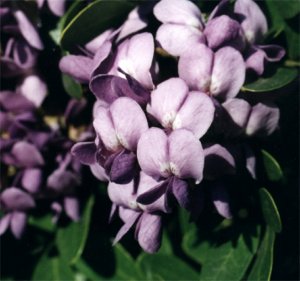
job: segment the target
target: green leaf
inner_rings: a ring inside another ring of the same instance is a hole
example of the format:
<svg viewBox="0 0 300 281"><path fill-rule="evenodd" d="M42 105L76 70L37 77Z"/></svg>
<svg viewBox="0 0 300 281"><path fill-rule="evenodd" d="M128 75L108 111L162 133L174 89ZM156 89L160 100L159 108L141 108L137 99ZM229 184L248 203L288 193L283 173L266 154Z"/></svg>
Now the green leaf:
<svg viewBox="0 0 300 281"><path fill-rule="evenodd" d="M67 11L60 19L57 24L56 28L50 31L50 35L51 37L57 45L59 45L61 36L63 30L66 26L72 19L74 17L79 13L81 9L83 9L85 4L84 1L76 0L71 5Z"/></svg>
<svg viewBox="0 0 300 281"><path fill-rule="evenodd" d="M273 251L275 239L275 234L273 230L271 228L267 227L264 237L258 251L256 260L248 276L247 280L260 281L268 281L270 280L273 264Z"/></svg>
<svg viewBox="0 0 300 281"><path fill-rule="evenodd" d="M157 280L156 276L166 280L198 280L199 278L198 273L190 267L183 261L175 256L171 256L163 254L155 254L151 255L147 254L142 254L138 259L138 263L140 267L145 274L147 280Z"/></svg>
<svg viewBox="0 0 300 281"><path fill-rule="evenodd" d="M114 248L115 255L116 261L116 275L114 279L131 280L140 280L144 279L144 277L135 262L127 251L119 244L117 244Z"/></svg>
<svg viewBox="0 0 300 281"><path fill-rule="evenodd" d="M276 71L271 77L263 77L259 78L255 81L244 85L242 89L243 91L252 92L267 92L276 90L285 86L292 82L298 75L298 73L297 69L280 67Z"/></svg>
<svg viewBox="0 0 300 281"><path fill-rule="evenodd" d="M76 15L66 27L63 31L60 42L62 47L68 51L76 46L84 44L91 40L95 37L100 34L107 29L115 27L119 25L124 21L127 16L129 12L134 6L128 2L123 0L105 1L99 0L90 4Z"/></svg>
<svg viewBox="0 0 300 281"><path fill-rule="evenodd" d="M46 281L54 281L65 280L67 281L74 280L74 276L72 271L70 267L65 262L65 261L58 256L56 255L51 255L47 250L42 257L41 257L36 266L33 275L32 280L41 281L45 280Z"/></svg>
<svg viewBox="0 0 300 281"><path fill-rule="evenodd" d="M280 215L278 211L277 207L271 195L265 188L261 188L259 191L261 206L264 218L266 222L270 227L273 231L278 232L276 233L281 232L282 227Z"/></svg>
<svg viewBox="0 0 300 281"><path fill-rule="evenodd" d="M282 17L286 19L292 18L296 16L300 11L300 4L298 0L282 1L273 0L269 0L271 4L275 6Z"/></svg>
<svg viewBox="0 0 300 281"><path fill-rule="evenodd" d="M197 231L190 231L184 236L183 247L185 253L202 265L200 276L200 280L241 280L250 264L253 257L258 247L260 228L252 226L248 231L247 240L245 235L240 234L235 242L230 240L217 244L211 242L207 239L200 239ZM250 230L255 234L250 236Z"/></svg>
<svg viewBox="0 0 300 281"><path fill-rule="evenodd" d="M71 97L79 99L82 97L83 93L81 85L72 78L69 76L65 74L62 74L62 79L63 85L65 90Z"/></svg>
<svg viewBox="0 0 300 281"><path fill-rule="evenodd" d="M77 271L84 275L85 279L92 280L106 280L97 273L81 258L76 262L75 268L76 266Z"/></svg>
<svg viewBox="0 0 300 281"><path fill-rule="evenodd" d="M279 164L276 160L271 154L264 150L262 150L263 162L267 176L270 181L278 181L282 179L283 177L283 173L281 168Z"/></svg>
<svg viewBox="0 0 300 281"><path fill-rule="evenodd" d="M63 258L71 264L75 264L82 254L85 246L89 230L92 210L94 203L94 198L95 197L91 196L86 204L84 211L81 218L79 222L72 222L67 226L63 228L59 228L57 232L56 240L58 248Z"/></svg>
<svg viewBox="0 0 300 281"><path fill-rule="evenodd" d="M52 215L50 214L46 214L48 215L40 216L30 216L28 222L30 225L38 228L48 232L52 232L55 230L56 226L52 221Z"/></svg>

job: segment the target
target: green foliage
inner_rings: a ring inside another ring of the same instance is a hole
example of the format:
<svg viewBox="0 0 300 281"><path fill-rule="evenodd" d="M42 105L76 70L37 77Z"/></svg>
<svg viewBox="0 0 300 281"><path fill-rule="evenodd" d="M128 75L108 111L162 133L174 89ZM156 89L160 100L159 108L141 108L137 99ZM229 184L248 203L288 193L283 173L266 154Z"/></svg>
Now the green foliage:
<svg viewBox="0 0 300 281"><path fill-rule="evenodd" d="M268 178L271 181L277 181L282 180L283 176L283 173L281 168L278 162L277 161L271 154L264 150L261 150L262 154L264 167Z"/></svg>
<svg viewBox="0 0 300 281"><path fill-rule="evenodd" d="M298 75L298 71L294 68L288 68L280 67L276 69L276 71L271 76L258 78L255 82L247 83L243 86L242 91L253 92L268 92L276 90L281 88L287 85L293 81L297 76Z"/></svg>
<svg viewBox="0 0 300 281"><path fill-rule="evenodd" d="M201 239L201 237L197 231L193 230L185 234L183 244L183 248L188 256L194 259L202 265L200 276L200 280L241 280L249 266L252 259L257 249L259 241L259 228L251 225L251 229L247 229L246 233L237 233L236 239L232 234L232 238L224 241L220 240L223 236L221 231L218 235L219 240L215 242L208 239Z"/></svg>
<svg viewBox="0 0 300 281"><path fill-rule="evenodd" d="M95 37L100 34L107 29L115 27L121 24L124 20L130 11L135 6L124 0L107 1L99 0L90 4L85 8L78 13L70 22L63 31L61 37L60 41L61 45L64 49L69 50L76 46L84 44L91 40Z"/></svg>
<svg viewBox="0 0 300 281"><path fill-rule="evenodd" d="M65 260L64 260L54 252L52 250L54 249L51 249L51 251L46 250L38 262L36 266L36 268L33 274L32 280L41 281L51 281L66 280L71 281L69 280L74 280L74 276L72 271L68 264L67 264Z"/></svg>
<svg viewBox="0 0 300 281"><path fill-rule="evenodd" d="M281 232L282 227L281 222L280 214L279 213L276 205L271 195L265 188L261 188L259 191L261 206L264 218L266 222L269 226L274 232Z"/></svg>
<svg viewBox="0 0 300 281"><path fill-rule="evenodd" d="M90 225L91 215L94 202L94 198L95 197L91 196L86 204L84 211L81 218L79 222L73 222L69 223L66 227L59 228L57 232L56 241L59 251L63 258L71 264L75 264L82 254L86 243L87 238Z"/></svg>
<svg viewBox="0 0 300 281"><path fill-rule="evenodd" d="M72 97L75 98L80 99L82 96L83 95L82 86L72 78L69 76L65 74L62 74L62 80L65 91Z"/></svg>
<svg viewBox="0 0 300 281"><path fill-rule="evenodd" d="M266 281L270 280L273 264L273 251L275 239L275 234L273 230L269 227L267 227L264 237L259 248L255 262L248 276L247 280L256 281Z"/></svg>
<svg viewBox="0 0 300 281"><path fill-rule="evenodd" d="M158 277L163 280L198 280L199 278L198 273L190 267L182 260L174 256L167 255L163 254L155 254L151 255L147 254L143 254L138 258L138 263L140 267L145 274L146 280L157 280L157 276Z"/></svg>
<svg viewBox="0 0 300 281"><path fill-rule="evenodd" d="M299 31L297 31L294 25L290 23L291 19L294 18L296 23L299 22L300 2L292 0L290 1L286 1L266 0L266 4L270 15L272 24L271 27L270 32L276 36L282 32L283 32L287 43L288 49L287 48L288 54L288 58L296 60L300 58L300 36Z"/></svg>

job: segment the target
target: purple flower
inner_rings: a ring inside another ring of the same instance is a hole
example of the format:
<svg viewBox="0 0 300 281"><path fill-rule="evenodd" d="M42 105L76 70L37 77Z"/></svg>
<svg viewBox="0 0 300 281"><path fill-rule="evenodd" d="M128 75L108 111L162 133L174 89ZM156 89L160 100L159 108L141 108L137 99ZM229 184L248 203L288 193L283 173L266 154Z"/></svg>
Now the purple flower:
<svg viewBox="0 0 300 281"><path fill-rule="evenodd" d="M195 181L196 185L200 183L203 177L204 159L204 153L200 142L191 132L184 129L174 130L170 135L166 135L163 130L156 128L151 128L143 134L139 141L137 152L138 161L143 172L154 178L164 180L161 184L138 197L138 202L144 204L152 203L164 194L166 194L166 198L165 203L168 209L170 198L174 196L182 207L188 208L189 204L189 188L186 180L190 179Z"/></svg>
<svg viewBox="0 0 300 281"><path fill-rule="evenodd" d="M224 100L235 97L238 93L245 80L245 63L240 53L236 50L230 47L224 47L215 52L214 52L203 44L199 44L188 52L180 57L178 67L179 75L188 85L193 90L197 90L206 93L219 99Z"/></svg>
<svg viewBox="0 0 300 281"><path fill-rule="evenodd" d="M206 132L212 123L214 116L214 105L210 98L205 94L201 92L195 92L197 91L190 92L184 81L179 78L171 78L158 85L156 89L151 94L151 99L150 103L147 107L147 111L167 130L174 130L182 128L189 130L198 138L202 137Z"/></svg>
<svg viewBox="0 0 300 281"><path fill-rule="evenodd" d="M204 22L200 11L196 5L190 1L184 0L171 1L169 0L161 0L154 8L154 14L157 19L163 23L159 28L156 35L156 38L159 43L166 51L174 56L180 56L185 53L193 46L200 43L205 43L205 37L203 33L204 26Z"/></svg>
<svg viewBox="0 0 300 281"><path fill-rule="evenodd" d="M137 202L137 197L141 194L151 189L161 183L148 176L145 173L141 172L139 176L127 184L121 185L113 183L109 183L108 188L108 193L110 198L113 203L113 215L117 210L124 223L123 227L119 231L114 241L114 244L118 242L129 230L136 222L135 236L142 248L146 251L151 253L155 252L159 249L161 242L161 232L162 224L160 212L167 212L164 202L164 196L160 197L156 202L148 205L144 205Z"/></svg>
<svg viewBox="0 0 300 281"><path fill-rule="evenodd" d="M37 0L37 4L39 9L41 9L45 2L46 1L50 10L54 15L58 16L62 16L64 14L65 10L65 0Z"/></svg>
<svg viewBox="0 0 300 281"><path fill-rule="evenodd" d="M0 203L1 209L5 212L4 216L0 220L0 236L9 228L10 228L14 236L18 239L20 239L25 229L26 224L27 216L26 212L31 208L35 207L35 203L32 197L28 194L16 187L9 187L3 191L0 195Z"/></svg>
<svg viewBox="0 0 300 281"><path fill-rule="evenodd" d="M259 7L254 1L250 0L239 0L235 2L234 11L241 22L241 26L244 32L246 38L250 46L248 51L246 55L246 65L248 69L252 69L260 76L264 71L264 67L265 61L274 62L280 61L286 53L283 48L277 45L259 45L264 37L268 30L267 21L265 16Z"/></svg>

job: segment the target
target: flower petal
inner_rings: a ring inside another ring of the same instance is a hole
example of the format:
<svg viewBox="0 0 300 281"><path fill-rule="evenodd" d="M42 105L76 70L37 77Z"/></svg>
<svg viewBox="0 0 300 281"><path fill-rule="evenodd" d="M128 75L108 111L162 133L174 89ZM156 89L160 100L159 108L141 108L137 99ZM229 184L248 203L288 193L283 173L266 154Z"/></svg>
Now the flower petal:
<svg viewBox="0 0 300 281"><path fill-rule="evenodd" d="M9 213L0 218L0 236L4 234L8 228L10 224L12 215L13 214Z"/></svg>
<svg viewBox="0 0 300 281"><path fill-rule="evenodd" d="M125 223L121 228L117 234L113 242L113 246L114 245L119 242L120 239L127 233L137 220L139 218L140 214L140 212L131 211L131 213L129 217L127 219Z"/></svg>
<svg viewBox="0 0 300 281"><path fill-rule="evenodd" d="M179 60L178 67L179 77L183 79L188 85L192 90L199 90L203 92L208 92L210 87L212 70L213 66L214 54L211 49L203 44L200 44L191 49L182 56L181 56Z"/></svg>
<svg viewBox="0 0 300 281"><path fill-rule="evenodd" d="M189 187L187 182L178 178L174 177L173 179L172 186L172 192L174 196L178 202L181 208L189 209L191 205L191 191Z"/></svg>
<svg viewBox="0 0 300 281"><path fill-rule="evenodd" d="M278 45L262 45L256 47L263 51L265 55L265 59L270 62L277 62L281 60L284 56L286 52L285 53L285 49Z"/></svg>
<svg viewBox="0 0 300 281"><path fill-rule="evenodd" d="M140 219L139 226L139 230L137 234L137 238L140 245L143 249L145 251L149 253L154 253L158 251L160 247L162 238L162 220L161 216L153 214L147 213L143 213L143 214Z"/></svg>
<svg viewBox="0 0 300 281"><path fill-rule="evenodd" d="M81 183L79 175L69 171L61 169L57 168L59 169L54 170L49 176L47 180L47 187L56 192L66 194L73 191L74 187L78 186Z"/></svg>
<svg viewBox="0 0 300 281"><path fill-rule="evenodd" d="M111 116L109 109L103 107L99 107L97 110L97 115L94 120L93 125L97 134L98 134L102 142L107 149L111 151L115 151L120 148L120 144L118 139L116 133Z"/></svg>
<svg viewBox="0 0 300 281"><path fill-rule="evenodd" d="M268 29L267 22L266 18L259 6L252 0L236 0L234 7L234 11L240 19L242 28L243 28L246 37L249 43L257 43L261 41L266 33Z"/></svg>
<svg viewBox="0 0 300 281"><path fill-rule="evenodd" d="M210 20L207 24L204 31L204 35L206 36L208 46L213 49L217 49L226 45L237 47L240 50L242 50L245 44L244 44L241 32L240 24L236 21L225 15L223 15Z"/></svg>
<svg viewBox="0 0 300 281"><path fill-rule="evenodd" d="M77 197L73 196L68 196L64 197L64 208L66 213L71 220L75 221L79 221L80 219L80 205L79 200Z"/></svg>
<svg viewBox="0 0 300 281"><path fill-rule="evenodd" d="M16 239L20 239L22 236L25 230L27 220L27 216L25 213L21 212L13 212L11 220L11 230Z"/></svg>
<svg viewBox="0 0 300 281"><path fill-rule="evenodd" d="M235 99L230 99L226 101L222 104L223 107L230 116L233 122L240 128L244 129L246 126L252 109L249 103L242 99L241 99L233 98Z"/></svg>
<svg viewBox="0 0 300 281"><path fill-rule="evenodd" d="M230 174L234 174L235 172L235 167L236 167L234 158L226 148L218 144L216 144L204 149L205 159L204 176L206 179L210 179L210 180L218 178L224 175Z"/></svg>
<svg viewBox="0 0 300 281"><path fill-rule="evenodd" d="M163 0L154 6L154 14L157 19L163 23L171 23L187 25L193 26L202 30L203 26L203 22L201 13L197 6L193 3L189 1L185 0L169 1L171 0Z"/></svg>
<svg viewBox="0 0 300 281"><path fill-rule="evenodd" d="M85 56L75 55L67 55L62 58L59 63L59 67L62 72L68 75L69 75L80 82L84 83L88 82L91 76L93 68L93 60L90 58Z"/></svg>
<svg viewBox="0 0 300 281"><path fill-rule="evenodd" d="M276 106L271 104L269 105L261 103L259 103L253 107L252 110L246 129L246 134L250 136L254 135L269 135L273 133L278 126L279 119L280 115L280 111L279 110Z"/></svg>
<svg viewBox="0 0 300 281"><path fill-rule="evenodd" d="M92 173L95 177L101 181L106 182L110 179L109 178L104 169L104 168L97 163L90 165L90 168Z"/></svg>
<svg viewBox="0 0 300 281"><path fill-rule="evenodd" d="M203 176L204 160L204 154L201 143L199 141L191 132L184 129L180 129L172 132L169 136L168 142L169 146L169 155L170 167L173 174L178 177L182 179L186 179L191 178L195 179L196 183L198 183L202 180Z"/></svg>
<svg viewBox="0 0 300 281"><path fill-rule="evenodd" d="M31 193L35 193L38 192L41 186L43 180L42 176L43 178L42 170L37 168L26 168L24 172L22 178L22 185L27 191Z"/></svg>
<svg viewBox="0 0 300 281"><path fill-rule="evenodd" d="M162 24L159 28L156 34L156 40L159 42L160 46L170 54L174 56L181 56L190 51L195 46L201 43L205 43L205 37L199 29L192 26L187 26L176 24Z"/></svg>
<svg viewBox="0 0 300 281"><path fill-rule="evenodd" d="M129 40L124 41L120 46L118 50L118 54L115 63L118 67L141 83L145 88L149 89L153 89L153 83L150 71L152 65L154 53L154 41L153 36L149 33L142 33L134 36Z"/></svg>
<svg viewBox="0 0 300 281"><path fill-rule="evenodd" d="M16 164L21 167L33 167L40 166L44 165L44 161L42 156L35 146L25 141L20 141L13 146L12 150L12 154L16 160Z"/></svg>
<svg viewBox="0 0 300 281"><path fill-rule="evenodd" d="M232 218L232 215L230 210L228 193L227 192L224 185L222 183L218 182L214 183L212 183L211 190L211 194L213 202L216 208L218 213L225 218L229 219Z"/></svg>
<svg viewBox="0 0 300 281"><path fill-rule="evenodd" d="M96 159L95 160L95 156L97 149L97 148L94 142L79 142L81 143L77 143L72 147L71 151L72 155L78 159L81 163L87 165L91 165L95 163Z"/></svg>
<svg viewBox="0 0 300 281"><path fill-rule="evenodd" d="M148 175L155 178L166 177L169 175L165 171L168 166L168 139L166 135L163 130L156 128L152 127L142 135L138 143L137 150L137 158L142 170Z"/></svg>
<svg viewBox="0 0 300 281"><path fill-rule="evenodd" d="M171 78L159 84L155 90L151 94L151 104L147 107L147 111L152 115L159 121L162 126L166 128L171 127L174 120L178 111L186 98L188 94L188 87L182 79L178 78Z"/></svg>
<svg viewBox="0 0 300 281"><path fill-rule="evenodd" d="M28 19L24 13L20 10L19 10L15 12L14 15L16 19L21 33L28 43L30 45L35 48L39 50L42 50L44 47L42 42L37 32L37 31L33 25Z"/></svg>
<svg viewBox="0 0 300 281"><path fill-rule="evenodd" d="M192 132L193 132L196 137L200 138L206 133L213 121L214 117L215 108L213 103L210 97L204 93L198 92L190 92L181 107L177 114L173 124L173 129L177 129L182 128L187 129Z"/></svg>
<svg viewBox="0 0 300 281"><path fill-rule="evenodd" d="M30 195L15 187L11 187L6 189L2 192L0 196L0 200L1 204L5 210L8 210L12 211L16 210L23 211L35 207L35 203L33 199Z"/></svg>
<svg viewBox="0 0 300 281"><path fill-rule="evenodd" d="M19 89L21 94L23 95L37 107L37 108L41 106L47 94L47 87L44 81L42 81L40 77L36 75L28 75L23 81Z"/></svg>
<svg viewBox="0 0 300 281"><path fill-rule="evenodd" d="M143 111L139 105L133 100L129 98L125 97L121 97L112 103L110 110L112 119L115 129L117 137L122 145L127 149L134 152L136 151L138 142L143 133L148 130L148 123L145 115Z"/></svg>
<svg viewBox="0 0 300 281"><path fill-rule="evenodd" d="M51 10L54 15L58 16L62 16L64 14L65 10L65 0L48 0L47 2L50 10Z"/></svg>
<svg viewBox="0 0 300 281"><path fill-rule="evenodd" d="M235 97L237 95L243 84L245 79L245 64L243 58L239 52L234 49L230 47L224 47L216 52L215 55L214 64L211 79L210 91L212 95L224 100Z"/></svg>

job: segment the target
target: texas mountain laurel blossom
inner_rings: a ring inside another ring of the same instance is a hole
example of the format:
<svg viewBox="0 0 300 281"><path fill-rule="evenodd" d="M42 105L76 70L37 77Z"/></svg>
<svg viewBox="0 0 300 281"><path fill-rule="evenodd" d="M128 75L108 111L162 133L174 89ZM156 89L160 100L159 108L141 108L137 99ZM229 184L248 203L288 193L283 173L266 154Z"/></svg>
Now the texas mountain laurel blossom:
<svg viewBox="0 0 300 281"><path fill-rule="evenodd" d="M226 0L220 2L205 21L198 7L188 0L163 0L157 3L145 3L134 9L119 29L109 29L84 46L85 50L82 54L64 56L60 63L60 70L82 83L87 83L96 100L93 113L96 136L94 141L77 143L72 149L73 155L83 163L90 166L92 172L99 180L108 182L108 194L113 204L111 216L118 215L124 223L116 237L114 243L120 240L131 228L135 228L135 237L145 251L152 253L160 248L164 216L172 212L177 205L189 211L195 219L203 208L203 187L208 185L211 199L218 213L225 218L232 218L225 177L232 176L237 172L237 163L255 178L255 156L247 141L250 137L261 137L271 135L278 128L279 110L274 104L264 101L253 104L240 91L248 74L262 75L266 64L279 61L286 52L278 45L263 45L263 38L267 31L267 21L259 7L253 0L237 0L233 6ZM160 24L155 34L150 33L149 18L154 15ZM162 70L160 59L162 53L176 69Z"/></svg>

